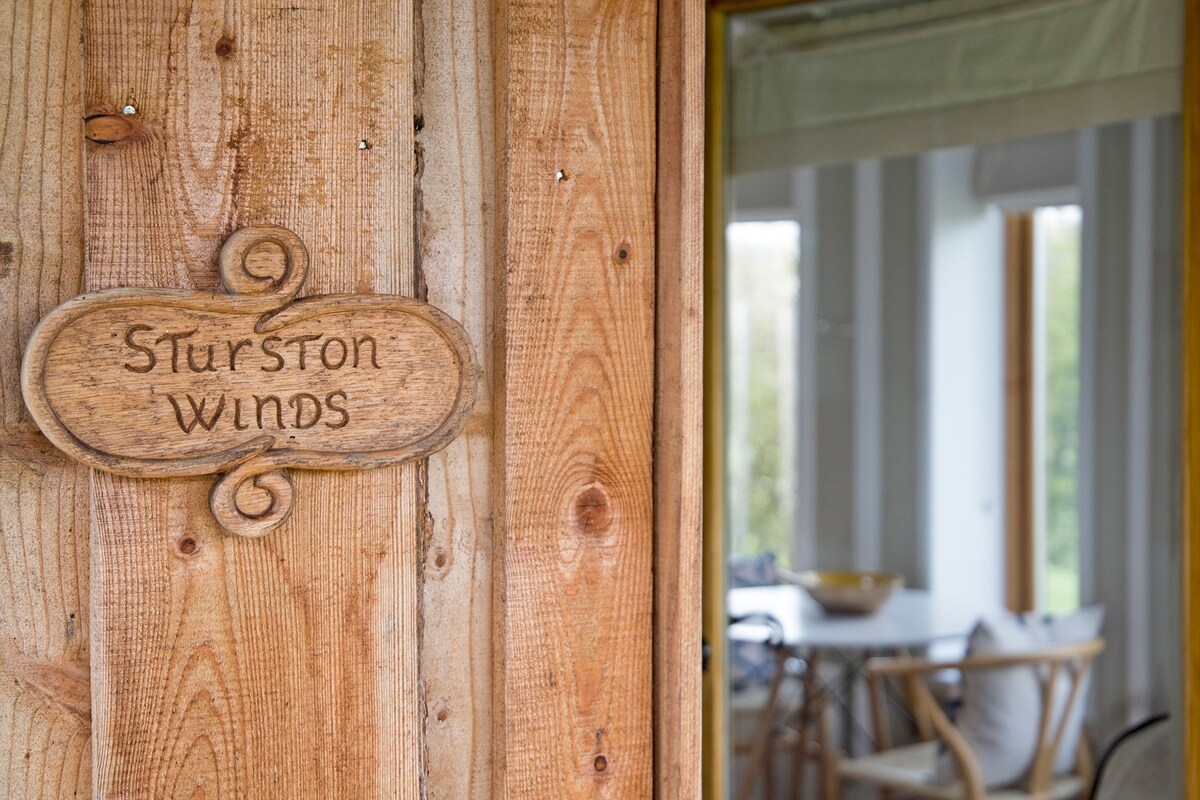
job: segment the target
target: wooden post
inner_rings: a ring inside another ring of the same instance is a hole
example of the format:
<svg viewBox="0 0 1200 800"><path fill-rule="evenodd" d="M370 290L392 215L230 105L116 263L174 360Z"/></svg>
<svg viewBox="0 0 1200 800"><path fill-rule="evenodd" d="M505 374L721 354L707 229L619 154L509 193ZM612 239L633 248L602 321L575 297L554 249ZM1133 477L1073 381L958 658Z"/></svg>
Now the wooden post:
<svg viewBox="0 0 1200 800"><path fill-rule="evenodd" d="M656 366L654 477L655 489L655 796L661 800L695 800L701 793L700 766L702 691L700 682L703 497L704 332L703 311L705 12L703 4L689 0L660 0L658 16L658 96Z"/></svg>
<svg viewBox="0 0 1200 800"><path fill-rule="evenodd" d="M0 11L0 36L10 47L0 79L4 123L0 126L0 358L0 610L0 798L88 797L91 793L88 578L87 563L88 471L68 460L41 437L24 408L18 383L23 346L42 314L79 291L83 264L83 208L79 188L81 177L79 3L55 0L35 3L5 3Z"/></svg>
<svg viewBox="0 0 1200 800"><path fill-rule="evenodd" d="M296 473L297 505L288 523L264 540L240 541L217 531L207 512L207 479L146 481L93 473L92 572L95 789L100 796L296 798L321 796L417 798L420 784L417 549L423 519L417 465L352 473ZM337 0L321 4L248 2L236 6L98 0L84 9L85 101L88 115L87 198L87 287L212 287L219 244L237 226L269 222L291 228L306 242L312 261L305 292L415 293L412 221L414 189L412 6L408 3Z"/></svg>
<svg viewBox="0 0 1200 800"><path fill-rule="evenodd" d="M651 453L654 417L655 319L656 3L639 0L568 6L543 0L501 0L497 28L500 64L497 76L504 230L500 253L502 396L497 397L499 506L504 529L500 567L504 651L497 664L497 763L505 776L501 792L513 798L558 798L602 794L613 797L649 797L653 794L652 637L653 495Z"/></svg>
<svg viewBox="0 0 1200 800"><path fill-rule="evenodd" d="M483 0L455 0L420 4L417 99L422 126L416 135L422 166L418 179L418 256L429 300L465 325L483 369L482 386L467 430L447 448L429 459L427 488L427 525L424 539L421 674L424 708L425 789L428 800L482 800L493 797L492 750L493 648L498 644L493 627L492 579L493 561L493 411L492 326L496 310L493 287L500 266L496 258L496 169L493 106L491 5Z"/></svg>

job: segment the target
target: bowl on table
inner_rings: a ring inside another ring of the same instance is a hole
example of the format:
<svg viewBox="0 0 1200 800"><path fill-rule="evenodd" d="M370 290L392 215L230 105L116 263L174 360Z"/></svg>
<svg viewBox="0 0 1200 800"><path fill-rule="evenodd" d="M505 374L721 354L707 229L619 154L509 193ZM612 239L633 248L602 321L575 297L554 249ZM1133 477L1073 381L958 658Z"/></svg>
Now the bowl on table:
<svg viewBox="0 0 1200 800"><path fill-rule="evenodd" d="M798 582L827 613L849 615L866 615L874 613L904 585L904 577L898 573L882 572L824 570L809 570L799 574Z"/></svg>

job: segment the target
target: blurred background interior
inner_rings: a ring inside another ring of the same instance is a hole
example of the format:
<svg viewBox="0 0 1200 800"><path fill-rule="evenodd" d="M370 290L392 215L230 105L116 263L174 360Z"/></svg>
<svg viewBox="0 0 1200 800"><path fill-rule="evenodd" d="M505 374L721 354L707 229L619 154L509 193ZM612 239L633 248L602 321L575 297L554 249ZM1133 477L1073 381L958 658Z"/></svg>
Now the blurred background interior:
<svg viewBox="0 0 1200 800"><path fill-rule="evenodd" d="M724 160L723 347L727 645L722 661L726 797L751 798L892 797L1091 797L1138 797L1181 798L1177 719L1158 716L1180 709L1179 326L1182 6L1175 0L837 0L729 15L724 33L722 155ZM1155 738L1137 737L1141 776L1100 762L1113 741L1142 723ZM873 611L815 602L823 588L848 603L883 599Z"/></svg>

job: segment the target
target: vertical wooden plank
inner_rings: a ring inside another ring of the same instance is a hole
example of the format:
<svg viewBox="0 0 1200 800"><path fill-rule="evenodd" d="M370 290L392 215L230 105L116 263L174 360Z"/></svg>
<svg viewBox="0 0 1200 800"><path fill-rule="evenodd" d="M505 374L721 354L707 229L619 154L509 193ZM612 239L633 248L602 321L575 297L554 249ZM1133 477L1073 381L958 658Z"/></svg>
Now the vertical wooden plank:
<svg viewBox="0 0 1200 800"><path fill-rule="evenodd" d="M1009 214L1005 220L1005 525L1005 581L1006 605L1012 611L1033 611L1036 604L1036 566L1034 518L1034 349L1033 294L1034 272L1033 213Z"/></svg>
<svg viewBox="0 0 1200 800"><path fill-rule="evenodd" d="M483 372L482 387L467 428L457 440L428 460L428 522L424 555L421 671L425 706L426 795L431 800L481 800L492 796L492 497L491 493L492 437L491 379L492 273L495 268L495 165L490 4L481 0L445 0L423 4L419 20L424 57L419 59L420 105L417 140L423 159L418 223L420 234L419 261L430 301L461 321L475 345Z"/></svg>
<svg viewBox="0 0 1200 800"><path fill-rule="evenodd" d="M29 332L44 313L79 290L83 261L81 178L80 9L76 2L25 3L14 0L0 4L0 40L8 43L8 56L0 72L0 326L5 333L0 348L0 610L0 768L0 796L9 800L90 796L90 706L88 672L87 471L65 460L42 438L25 412L19 386L20 360Z"/></svg>
<svg viewBox="0 0 1200 800"><path fill-rule="evenodd" d="M658 85L656 368L654 475L655 498L655 796L661 800L695 800L700 797L701 673L701 558L703 515L703 290L704 60L706 7L699 0L660 0L658 14Z"/></svg>
<svg viewBox="0 0 1200 800"><path fill-rule="evenodd" d="M420 778L416 547L422 513L414 466L357 473L294 475L299 500L289 523L260 541L233 540L216 530L207 509L208 480L143 481L93 474L92 604L96 634L93 661L96 791L108 797L418 797ZM99 0L85 6L86 91L90 139L87 167L88 284L92 289L124 285L208 288L216 283L215 256L223 238L242 225L269 221L294 229L305 241L313 258L306 292L414 292L412 211L414 194L412 5L381 0L353 0L283 4L250 0L220 5Z"/></svg>
<svg viewBox="0 0 1200 800"><path fill-rule="evenodd" d="M500 252L503 395L497 395L503 545L498 597L502 598L503 650L496 663L503 738L496 741L505 796L516 798L647 797L652 795L652 435L654 398L656 2L629 0L567 5L541 0L502 0L496 30L501 65L497 76L504 230Z"/></svg>

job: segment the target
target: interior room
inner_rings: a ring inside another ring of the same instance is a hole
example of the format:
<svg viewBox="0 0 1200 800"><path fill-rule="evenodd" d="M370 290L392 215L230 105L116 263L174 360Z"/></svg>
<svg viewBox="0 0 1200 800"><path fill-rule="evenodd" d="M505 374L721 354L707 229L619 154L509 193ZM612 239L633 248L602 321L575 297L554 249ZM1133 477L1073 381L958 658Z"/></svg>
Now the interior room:
<svg viewBox="0 0 1200 800"><path fill-rule="evenodd" d="M733 798L910 797L1181 797L1180 552L1180 278L1182 5L1171 0L951 0L848 2L797 5L725 16L720 141L723 210L720 253L724 569L727 627L722 656L725 764L720 791Z"/></svg>

